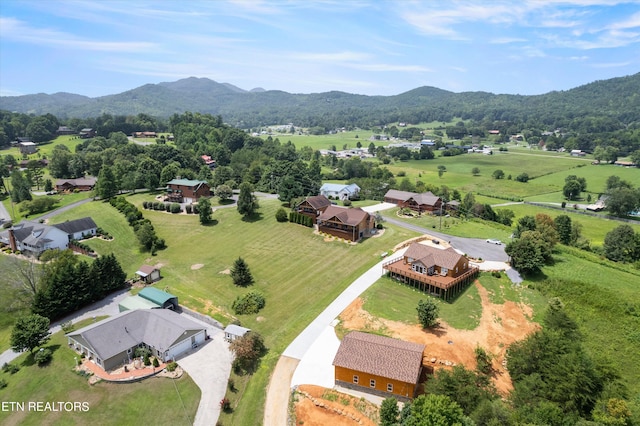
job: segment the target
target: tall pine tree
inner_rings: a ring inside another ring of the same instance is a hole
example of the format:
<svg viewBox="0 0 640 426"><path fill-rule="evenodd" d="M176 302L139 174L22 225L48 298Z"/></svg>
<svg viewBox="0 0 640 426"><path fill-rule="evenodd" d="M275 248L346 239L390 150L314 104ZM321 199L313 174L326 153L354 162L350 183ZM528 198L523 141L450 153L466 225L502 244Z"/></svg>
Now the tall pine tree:
<svg viewBox="0 0 640 426"><path fill-rule="evenodd" d="M245 261L240 256L234 263L234 265L231 271L231 276L235 285L245 287L253 284L254 280L248 267Z"/></svg>

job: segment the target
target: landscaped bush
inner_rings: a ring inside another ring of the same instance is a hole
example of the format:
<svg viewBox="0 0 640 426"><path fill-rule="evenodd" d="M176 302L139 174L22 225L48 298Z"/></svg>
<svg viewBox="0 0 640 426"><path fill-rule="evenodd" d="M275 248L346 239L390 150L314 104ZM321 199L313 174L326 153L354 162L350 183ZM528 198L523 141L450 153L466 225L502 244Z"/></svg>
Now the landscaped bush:
<svg viewBox="0 0 640 426"><path fill-rule="evenodd" d="M199 208L197 204L195 205L193 205L193 213L195 214L199 214Z"/></svg>
<svg viewBox="0 0 640 426"><path fill-rule="evenodd" d="M173 362L168 363L166 367L166 370L169 372L174 372L177 367L177 363L175 361L171 361Z"/></svg>
<svg viewBox="0 0 640 426"><path fill-rule="evenodd" d="M170 209L173 214L179 213L182 211L181 207L179 203L172 203Z"/></svg>
<svg viewBox="0 0 640 426"><path fill-rule="evenodd" d="M7 372L11 374L14 374L20 370L20 367L16 365L7 363L4 363L2 367L2 371L5 372Z"/></svg>
<svg viewBox="0 0 640 426"><path fill-rule="evenodd" d="M263 295L258 292L252 291L241 297L239 296L233 301L232 308L236 314L251 314L256 313L265 306L265 299Z"/></svg>
<svg viewBox="0 0 640 426"><path fill-rule="evenodd" d="M145 354L143 358L143 363L146 367L147 366L151 365L151 361L149 355L147 354Z"/></svg>
<svg viewBox="0 0 640 426"><path fill-rule="evenodd" d="M7 387L7 381L4 379L0 379L0 389Z"/></svg>
<svg viewBox="0 0 640 426"><path fill-rule="evenodd" d="M47 348L47 349L42 348L34 354L34 358L35 362L39 365L43 365L49 362L52 358L52 352L51 350Z"/></svg>
<svg viewBox="0 0 640 426"><path fill-rule="evenodd" d="M164 208L166 212L170 212L171 210L171 204L169 203L165 203Z"/></svg>
<svg viewBox="0 0 640 426"><path fill-rule="evenodd" d="M128 202L125 198L120 196L109 199L109 203L118 210L125 215L130 226L132 226L137 237L143 249L151 251L153 255L157 250L166 248L165 240L158 238L150 221L144 218L141 212L132 203ZM158 205L164 209L164 203L159 202ZM154 209L156 205L154 201ZM167 204L167 208L171 205Z"/></svg>
<svg viewBox="0 0 640 426"><path fill-rule="evenodd" d="M351 200L347 199L343 200L343 206L348 207L352 205L352 204Z"/></svg>
<svg viewBox="0 0 640 426"><path fill-rule="evenodd" d="M313 226L313 222L312 218L303 214L296 212L290 212L289 215L289 221L294 223L301 224L305 226L311 227Z"/></svg>
<svg viewBox="0 0 640 426"><path fill-rule="evenodd" d="M193 209L193 206L190 204L185 206L185 210L187 214L191 214Z"/></svg>
<svg viewBox="0 0 640 426"><path fill-rule="evenodd" d="M275 217L278 222L287 222L288 219L287 216L286 210L283 208L279 208L276 213Z"/></svg>
<svg viewBox="0 0 640 426"><path fill-rule="evenodd" d="M152 364L154 368L158 368L160 364L159 363L158 359L154 357L153 362Z"/></svg>

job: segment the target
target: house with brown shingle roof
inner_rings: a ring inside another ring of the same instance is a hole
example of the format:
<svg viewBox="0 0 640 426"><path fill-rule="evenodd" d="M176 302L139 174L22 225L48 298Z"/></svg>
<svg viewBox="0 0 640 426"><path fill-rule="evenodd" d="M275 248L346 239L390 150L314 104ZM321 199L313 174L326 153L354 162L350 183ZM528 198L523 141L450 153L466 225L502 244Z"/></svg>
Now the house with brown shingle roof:
<svg viewBox="0 0 640 426"><path fill-rule="evenodd" d="M422 369L423 354L425 345L356 331L352 331L344 337L334 359L333 364L335 371L335 384L346 388L363 391L384 397L394 396L398 399L406 401L414 397L416 393Z"/></svg>
<svg viewBox="0 0 640 426"><path fill-rule="evenodd" d="M311 217L314 224L317 223L317 219L320 215L323 212L331 205L331 201L323 195L314 196L308 197L298 205L296 209L298 213L300 213L306 216Z"/></svg>
<svg viewBox="0 0 640 426"><path fill-rule="evenodd" d="M393 203L402 208L409 208L420 213L425 212L430 212L439 211L443 206L441 198L428 191L424 193L415 193L404 191L394 190L392 189L387 192L384 197L385 202Z"/></svg>
<svg viewBox="0 0 640 426"><path fill-rule="evenodd" d="M450 247L445 249L432 247L424 244L414 242L407 248L402 259L395 259L383 264L383 268L389 272L389 276L400 281L418 288L422 291L441 297L448 300L466 287L478 275L478 268L471 265L467 257L460 254Z"/></svg>
<svg viewBox="0 0 640 426"><path fill-rule="evenodd" d="M360 208L346 208L333 205L329 205L317 218L318 230L334 236L352 241L357 241L370 235L371 231L375 227L375 223L374 217Z"/></svg>

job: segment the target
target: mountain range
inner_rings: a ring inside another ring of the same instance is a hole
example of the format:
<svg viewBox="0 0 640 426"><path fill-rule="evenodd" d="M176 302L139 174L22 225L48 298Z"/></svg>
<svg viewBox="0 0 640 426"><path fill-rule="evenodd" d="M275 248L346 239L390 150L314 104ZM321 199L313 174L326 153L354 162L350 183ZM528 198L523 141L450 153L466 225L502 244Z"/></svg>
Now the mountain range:
<svg viewBox="0 0 640 426"><path fill-rule="evenodd" d="M117 94L92 98L72 93L39 94L0 97L0 109L38 115L50 113L62 119L96 117L103 114L120 115L135 115L141 113L164 118L187 111L221 115L226 122L239 127L251 127L263 125L293 123L304 126L323 126L372 125L398 121L414 122L440 120L447 121L454 117L471 118L479 120L525 120L533 114L539 117L564 117L607 116L626 124L640 120L640 73L632 75L594 82L565 91L556 91L541 95L529 96L472 92L456 93L432 87L423 86L395 96L365 96L336 91L310 94L293 94L282 91L260 89L245 90L227 83L219 83L209 79L192 77L176 81L145 85Z"/></svg>

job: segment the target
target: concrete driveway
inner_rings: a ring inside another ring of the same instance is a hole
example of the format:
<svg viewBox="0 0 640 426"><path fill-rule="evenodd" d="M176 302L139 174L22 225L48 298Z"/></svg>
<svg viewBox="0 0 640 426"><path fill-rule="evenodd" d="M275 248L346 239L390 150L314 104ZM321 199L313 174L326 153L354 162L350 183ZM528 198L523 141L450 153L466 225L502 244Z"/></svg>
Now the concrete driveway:
<svg viewBox="0 0 640 426"><path fill-rule="evenodd" d="M207 327L207 334L212 338L202 345L179 358L177 362L191 377L201 390L201 398L193 424L198 426L215 425L220 415L220 402L225 395L233 357L228 344L224 339L224 331L189 316L189 320L196 322Z"/></svg>

